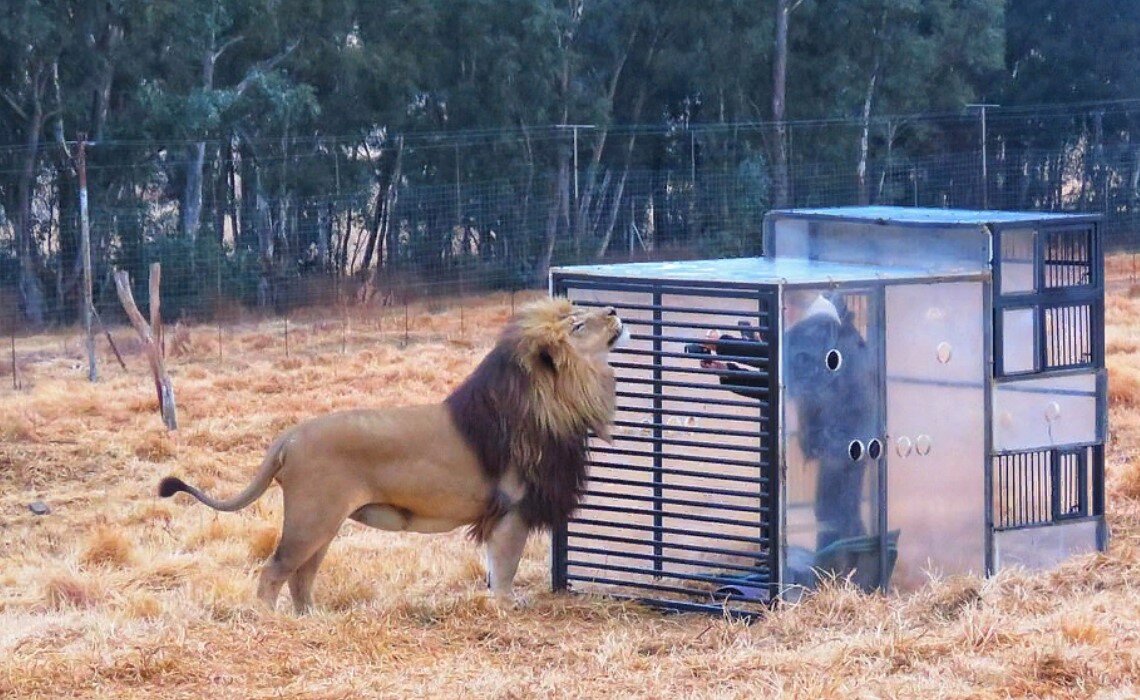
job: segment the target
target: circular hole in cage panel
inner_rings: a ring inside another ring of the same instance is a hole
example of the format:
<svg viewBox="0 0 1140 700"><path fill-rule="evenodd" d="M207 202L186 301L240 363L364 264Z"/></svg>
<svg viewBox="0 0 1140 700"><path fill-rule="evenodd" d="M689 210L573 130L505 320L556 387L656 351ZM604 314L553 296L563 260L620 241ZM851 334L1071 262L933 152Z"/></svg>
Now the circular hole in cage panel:
<svg viewBox="0 0 1140 700"><path fill-rule="evenodd" d="M952 346L947 342L944 341L939 343L936 349L936 356L939 363L943 364L947 364L950 360L952 356Z"/></svg>
<svg viewBox="0 0 1140 700"><path fill-rule="evenodd" d="M918 455L923 456L928 455L932 447L932 440L930 436L925 434L921 434L915 440L915 450Z"/></svg>
<svg viewBox="0 0 1140 700"><path fill-rule="evenodd" d="M865 452L863 443L857 439L850 442L848 448L848 452L849 456L853 462L859 462L863 457Z"/></svg>
<svg viewBox="0 0 1140 700"><path fill-rule="evenodd" d="M911 439L906 436L900 436L896 441L896 452L899 457L907 457L911 455L913 451L913 444Z"/></svg>
<svg viewBox="0 0 1140 700"><path fill-rule="evenodd" d="M876 438L871 440L867 444L867 454L870 459L877 460L882 456L882 442Z"/></svg>
<svg viewBox="0 0 1140 700"><path fill-rule="evenodd" d="M829 371L836 371L841 367L843 360L841 352L836 349L830 349L825 356L825 365Z"/></svg>

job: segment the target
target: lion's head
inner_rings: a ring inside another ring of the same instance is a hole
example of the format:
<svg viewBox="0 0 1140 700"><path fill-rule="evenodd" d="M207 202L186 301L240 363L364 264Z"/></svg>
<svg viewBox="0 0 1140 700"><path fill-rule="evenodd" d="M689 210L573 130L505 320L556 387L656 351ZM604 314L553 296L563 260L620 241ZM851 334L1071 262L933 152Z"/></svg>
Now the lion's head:
<svg viewBox="0 0 1140 700"><path fill-rule="evenodd" d="M498 342L472 375L445 400L453 419L479 457L489 476L495 479L513 473L523 480L528 493L517 506L530 527L564 524L578 503L585 480L586 442L590 430L608 441L614 412L614 375L605 358L622 333L622 323L612 308L586 308L574 306L564 298L538 300L523 307L505 329Z"/></svg>

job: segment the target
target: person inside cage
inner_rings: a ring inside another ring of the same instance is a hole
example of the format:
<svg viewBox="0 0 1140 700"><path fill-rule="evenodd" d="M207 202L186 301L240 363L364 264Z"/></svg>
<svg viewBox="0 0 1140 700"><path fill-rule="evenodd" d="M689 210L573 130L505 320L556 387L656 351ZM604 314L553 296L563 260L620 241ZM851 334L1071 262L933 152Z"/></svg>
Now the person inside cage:
<svg viewBox="0 0 1140 700"><path fill-rule="evenodd" d="M853 440L863 441L877 433L875 359L842 295L816 294L809 304L796 304L794 298L789 300L789 318L794 319L784 335L783 352L787 398L794 403L799 446L806 461L815 461L818 467L813 508L817 523L817 552L837 541L867 535L860 508L867 460L849 449ZM756 399L768 379L756 370L767 356L766 341L746 321L740 321L740 337L710 331L701 343L688 346L690 353L700 355L702 368L720 370L719 383L739 395Z"/></svg>

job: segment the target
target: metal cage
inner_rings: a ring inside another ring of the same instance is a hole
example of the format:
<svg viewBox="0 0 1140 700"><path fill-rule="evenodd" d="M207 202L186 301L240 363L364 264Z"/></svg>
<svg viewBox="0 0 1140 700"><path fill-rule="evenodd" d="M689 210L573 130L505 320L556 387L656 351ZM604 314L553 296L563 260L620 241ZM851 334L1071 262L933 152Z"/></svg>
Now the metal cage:
<svg viewBox="0 0 1140 700"><path fill-rule="evenodd" d="M552 270L551 290L584 306L613 305L631 330L631 343L613 351L618 408L612 445L593 440L586 495L576 516L552 537L553 588L637 598L666 608L751 614L815 586L827 574L850 579L861 587L906 590L923 584L932 572L991 574L1009 565L1046 567L1076 553L1107 547L1103 482L1108 388L1104 362L1104 284L1098 220L1095 216L871 207L773 211L764 219L765 258L587 266ZM812 342L804 320L821 311L835 326Z"/></svg>

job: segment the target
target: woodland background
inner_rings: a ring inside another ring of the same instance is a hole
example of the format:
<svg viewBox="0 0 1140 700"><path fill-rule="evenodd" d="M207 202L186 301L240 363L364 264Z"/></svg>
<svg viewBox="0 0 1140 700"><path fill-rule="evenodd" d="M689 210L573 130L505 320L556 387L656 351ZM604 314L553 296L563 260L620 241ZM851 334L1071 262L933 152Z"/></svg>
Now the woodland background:
<svg viewBox="0 0 1140 700"><path fill-rule="evenodd" d="M81 309L78 141L84 140L96 308L106 317L119 313L111 272L125 268L142 291L149 262L163 262L163 305L168 317L205 320L236 308L286 313L293 307L366 302L395 305L411 298L542 286L549 265L582 261L757 254L761 217L772 207L868 203L1100 212L1109 248L1140 245L1140 3L1123 0L654 0L81 0L0 0L0 323L15 331L74 322Z"/></svg>

